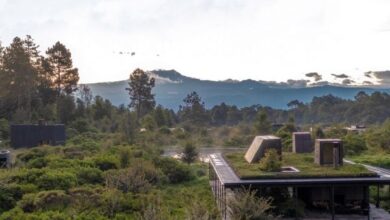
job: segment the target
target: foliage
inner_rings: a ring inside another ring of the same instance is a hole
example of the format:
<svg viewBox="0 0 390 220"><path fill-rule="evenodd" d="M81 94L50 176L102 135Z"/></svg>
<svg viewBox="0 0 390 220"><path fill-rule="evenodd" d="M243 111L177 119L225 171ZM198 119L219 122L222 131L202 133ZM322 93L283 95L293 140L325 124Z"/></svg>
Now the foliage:
<svg viewBox="0 0 390 220"><path fill-rule="evenodd" d="M262 135L269 134L270 131L271 133L271 124L268 120L267 117L267 113L264 111L259 111L256 116L254 123L254 127L257 133L257 134Z"/></svg>
<svg viewBox="0 0 390 220"><path fill-rule="evenodd" d="M272 199L268 198L259 197L256 195L257 191L256 190L246 189L241 189L235 191L233 196L229 199L228 204L230 208L229 211L230 215L233 220L243 220L241 219L250 220L264 220L273 219L273 217L268 213L272 207L271 204Z"/></svg>
<svg viewBox="0 0 390 220"><path fill-rule="evenodd" d="M184 147L182 158L183 161L189 164L193 162L197 159L198 155L197 149L196 148L194 144L190 142L187 142Z"/></svg>
<svg viewBox="0 0 390 220"><path fill-rule="evenodd" d="M281 168L282 163L281 162L280 156L276 150L274 149L271 149L267 150L264 156L260 161L259 168L260 170L268 172L279 172Z"/></svg>
<svg viewBox="0 0 390 220"><path fill-rule="evenodd" d="M184 98L183 101L184 104L179 107L180 108L178 114L181 120L182 121L194 125L192 124L199 125L206 124L209 118L209 117L205 108L205 105L201 98L198 94L197 92L193 91Z"/></svg>
<svg viewBox="0 0 390 220"><path fill-rule="evenodd" d="M151 92L153 87L155 86L155 79L148 77L150 76L141 69L135 69L130 76L129 87L125 89L129 92L130 99L131 101L129 107L134 108L137 114L138 120L143 116L151 111L155 107L155 103L154 96Z"/></svg>
<svg viewBox="0 0 390 220"><path fill-rule="evenodd" d="M193 179L194 177L190 168L190 167L184 165L173 159L167 158L160 158L155 160L155 166L162 170L163 174L167 176L170 183L175 184L185 182Z"/></svg>
<svg viewBox="0 0 390 220"><path fill-rule="evenodd" d="M365 141L364 136L357 134L356 134L351 133L346 135L342 138L343 142L344 152L345 150L346 155L356 155L360 154L366 150L367 150L366 144Z"/></svg>

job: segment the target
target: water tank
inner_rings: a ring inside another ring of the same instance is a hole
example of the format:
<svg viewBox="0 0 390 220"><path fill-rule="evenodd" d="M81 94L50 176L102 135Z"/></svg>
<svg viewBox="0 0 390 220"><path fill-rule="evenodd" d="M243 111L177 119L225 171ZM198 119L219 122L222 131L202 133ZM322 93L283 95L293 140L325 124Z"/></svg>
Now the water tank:
<svg viewBox="0 0 390 220"><path fill-rule="evenodd" d="M0 168L10 168L11 164L11 154L9 150L0 150Z"/></svg>

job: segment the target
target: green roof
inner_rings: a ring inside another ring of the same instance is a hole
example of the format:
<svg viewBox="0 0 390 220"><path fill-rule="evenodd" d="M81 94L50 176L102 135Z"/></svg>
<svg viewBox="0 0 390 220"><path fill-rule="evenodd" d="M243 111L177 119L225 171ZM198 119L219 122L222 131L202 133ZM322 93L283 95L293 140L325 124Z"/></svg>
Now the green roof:
<svg viewBox="0 0 390 220"><path fill-rule="evenodd" d="M244 158L244 153L240 152L241 153L227 153L223 155L226 160L240 179L264 179L277 178L275 179L284 178L328 178L335 177L333 178L342 177L375 177L377 174L368 170L363 165L343 163L345 164L336 168L329 166L321 166L314 163L314 153L302 153L298 154L289 152L283 152L282 157L282 167L292 166L301 172L292 173L276 172L268 172L260 170L260 164L258 163L249 164Z"/></svg>

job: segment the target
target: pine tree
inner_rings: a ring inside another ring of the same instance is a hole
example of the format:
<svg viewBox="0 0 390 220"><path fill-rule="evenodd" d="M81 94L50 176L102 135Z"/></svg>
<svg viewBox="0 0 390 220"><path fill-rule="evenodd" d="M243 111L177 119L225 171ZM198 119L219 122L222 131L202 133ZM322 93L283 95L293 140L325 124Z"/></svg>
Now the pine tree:
<svg viewBox="0 0 390 220"><path fill-rule="evenodd" d="M150 78L148 74L147 74L142 70L138 68L130 75L129 88L125 88L129 93L130 98L131 102L130 101L129 107L135 109L137 116L138 120L143 116L150 112L154 109L156 102L155 104L154 94L152 94L152 90L155 85L155 78Z"/></svg>
<svg viewBox="0 0 390 220"><path fill-rule="evenodd" d="M262 111L258 111L258 112L255 119L254 126L254 127L258 134L262 135L269 134L267 133L271 132L271 124L268 120L266 112L263 109Z"/></svg>
<svg viewBox="0 0 390 220"><path fill-rule="evenodd" d="M196 148L193 143L189 142L185 144L183 152L182 160L187 163L189 164L195 161L198 155L198 152Z"/></svg>
<svg viewBox="0 0 390 220"><path fill-rule="evenodd" d="M33 98L36 94L37 78L37 70L34 66L34 61L31 59L38 53L36 50L37 48L30 37L28 43L20 38L16 36L10 46L6 47L2 54L2 65L0 77L0 96L3 102L8 109L8 114L18 112L25 116L19 120L24 121L29 121L31 118L32 106Z"/></svg>
<svg viewBox="0 0 390 220"><path fill-rule="evenodd" d="M72 94L77 88L77 83L79 79L78 69L73 67L72 59L71 57L71 53L62 43L58 42L55 45L47 50L46 53L48 57L47 60L50 67L52 71L53 80L52 80L59 96L62 93L68 94Z"/></svg>

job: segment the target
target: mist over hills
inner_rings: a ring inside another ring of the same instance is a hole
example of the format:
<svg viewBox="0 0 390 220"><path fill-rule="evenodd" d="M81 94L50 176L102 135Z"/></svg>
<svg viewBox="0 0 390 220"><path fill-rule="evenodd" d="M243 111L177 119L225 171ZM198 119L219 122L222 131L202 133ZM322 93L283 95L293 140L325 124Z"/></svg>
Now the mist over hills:
<svg viewBox="0 0 390 220"><path fill-rule="evenodd" d="M262 81L246 80L240 81L232 80L218 81L202 80L185 76L174 70L153 70L148 73L156 79L156 85L153 90L157 104L161 104L165 107L177 110L185 96L192 91L196 91L202 98L207 108L223 102L240 107L250 106L258 104L274 108L283 109L287 109L287 103L295 99L304 102L310 102L314 96L321 96L331 94L346 99L353 99L356 94L360 91L364 91L367 93L371 93L375 91L386 92L390 92L390 89L384 88L355 87L338 85L307 86L294 83L279 83ZM86 84L91 88L93 95L98 95L110 100L114 105L129 104L129 97L125 88L128 87L128 80L122 81Z"/></svg>

